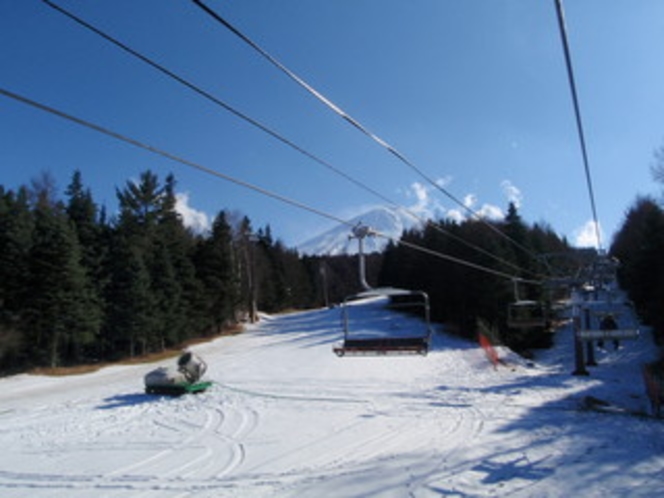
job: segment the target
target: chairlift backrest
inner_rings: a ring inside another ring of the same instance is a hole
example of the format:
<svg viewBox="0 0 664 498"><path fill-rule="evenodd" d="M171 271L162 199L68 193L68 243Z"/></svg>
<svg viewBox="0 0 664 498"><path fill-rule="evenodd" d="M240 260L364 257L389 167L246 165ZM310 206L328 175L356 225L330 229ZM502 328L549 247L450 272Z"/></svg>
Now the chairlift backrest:
<svg viewBox="0 0 664 498"><path fill-rule="evenodd" d="M432 331L430 323L429 297L425 292L391 288L373 289L350 296L345 299L342 309L342 318L344 333L343 344L334 348L335 353L340 356L347 354L381 355L392 354L424 354L428 352ZM413 321L405 319L399 320L385 313L385 308L414 312L423 319L423 324L413 331ZM375 299L375 307L371 308L371 302L366 303L361 315L352 318L353 301ZM389 328L385 327L385 318L390 319ZM387 299L388 305L383 304Z"/></svg>
<svg viewBox="0 0 664 498"><path fill-rule="evenodd" d="M535 301L523 300L508 304L508 326L511 328L533 328L546 326L546 315L544 306L541 302Z"/></svg>

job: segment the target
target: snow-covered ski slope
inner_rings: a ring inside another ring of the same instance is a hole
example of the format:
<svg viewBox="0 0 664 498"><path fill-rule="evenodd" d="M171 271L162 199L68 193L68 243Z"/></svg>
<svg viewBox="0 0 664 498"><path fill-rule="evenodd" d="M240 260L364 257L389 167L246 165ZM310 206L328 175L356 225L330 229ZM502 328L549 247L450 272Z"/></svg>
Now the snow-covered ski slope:
<svg viewBox="0 0 664 498"><path fill-rule="evenodd" d="M617 351L600 352L590 377L573 377L572 336L567 328L557 333L555 349L542 353L531 366L502 350L510 365L494 369L476 345L437 331L429 356L381 357L336 357L331 348L340 338L339 310L324 310L265 318L241 335L222 338L194 349L209 363L209 377L217 381L213 389L203 394L178 398L154 397L143 394L142 376L157 365L109 367L92 374L57 378L23 375L0 379L0 495L4 497L428 497L439 496L586 497L661 496L664 489L664 421L627 413L648 410L639 367L655 353L646 334ZM627 410L605 413L582 409L586 395L608 401ZM391 312L386 312L385 327L389 328Z"/></svg>

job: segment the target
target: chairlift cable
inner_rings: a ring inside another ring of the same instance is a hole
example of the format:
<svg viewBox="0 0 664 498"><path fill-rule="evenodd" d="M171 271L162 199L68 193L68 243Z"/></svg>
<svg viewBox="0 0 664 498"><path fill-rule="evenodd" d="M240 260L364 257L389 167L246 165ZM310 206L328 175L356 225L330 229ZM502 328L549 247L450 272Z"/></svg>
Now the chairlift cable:
<svg viewBox="0 0 664 498"><path fill-rule="evenodd" d="M394 210L401 209L423 224L427 224L436 230L465 245L492 258L498 262L521 272L538 275L530 270L522 268L517 265L498 256L444 229L437 223L423 218L411 210L399 204L362 182L354 178L329 162L310 152L258 120L239 110L150 58L146 56L76 15L49 0L41 0L46 4L88 30L99 36L162 73L239 118L260 130L322 166L327 168L352 183L387 203Z"/></svg>
<svg viewBox="0 0 664 498"><path fill-rule="evenodd" d="M210 168L190 160L181 157L154 146L145 143L86 120L77 117L0 87L0 94L20 102L75 123L92 130L173 161L214 176L287 204L302 209L331 220L352 227L352 223L330 214L269 190Z"/></svg>
<svg viewBox="0 0 664 498"><path fill-rule="evenodd" d="M581 150L587 185L594 225L597 244L597 248L601 253L602 247L601 235L590 169L588 156L578 96L575 81L569 45L568 41L562 0L555 0L558 23L565 58L566 68L575 114L577 131Z"/></svg>
<svg viewBox="0 0 664 498"><path fill-rule="evenodd" d="M446 254L406 241L402 239L397 240L379 232L373 232L377 236L387 238L398 244L423 253L449 261L461 265L477 270L510 280L517 278L522 282L538 285L542 283L540 280L536 280L524 279L508 273L486 267Z"/></svg>
<svg viewBox="0 0 664 498"><path fill-rule="evenodd" d="M211 17L230 31L271 63L327 107L366 136L384 148L404 164L412 169L425 180L468 213L482 223L536 260L538 256L532 251L485 220L479 213L468 206L461 200L434 180L396 148L370 130L357 120L279 61L220 15L205 4L200 0L192 0L195 4Z"/></svg>
<svg viewBox="0 0 664 498"><path fill-rule="evenodd" d="M350 227L354 227L353 223L285 196L247 182L161 149L89 121L75 116L6 89L0 87L0 94L6 97L31 107L74 123L101 134L199 171L213 176L281 202L331 220ZM457 258L408 242L377 232L373 232L374 234L415 250L484 272L512 280L515 276ZM538 283L534 281L527 282Z"/></svg>
<svg viewBox="0 0 664 498"><path fill-rule="evenodd" d="M98 35L133 56L139 59L162 73L178 82L244 121L257 128L309 158L351 181L362 188L369 189L366 185L362 184L328 162L314 155L264 124L206 91L146 56L137 51L72 13L49 0L41 0L45 3L87 29ZM381 196L378 192L371 191L375 195Z"/></svg>

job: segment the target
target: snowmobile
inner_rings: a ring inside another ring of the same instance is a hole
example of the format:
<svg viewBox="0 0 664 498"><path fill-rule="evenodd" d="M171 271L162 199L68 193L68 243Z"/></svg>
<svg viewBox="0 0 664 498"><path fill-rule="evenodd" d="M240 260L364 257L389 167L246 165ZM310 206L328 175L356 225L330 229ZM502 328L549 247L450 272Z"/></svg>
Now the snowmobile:
<svg viewBox="0 0 664 498"><path fill-rule="evenodd" d="M185 350L178 359L176 368L172 367L160 367L147 373L144 378L145 386L145 392L148 394L161 394L165 395L178 396L189 393L196 393L203 392L211 386L213 382L201 380L207 369L207 365L200 357L189 351Z"/></svg>

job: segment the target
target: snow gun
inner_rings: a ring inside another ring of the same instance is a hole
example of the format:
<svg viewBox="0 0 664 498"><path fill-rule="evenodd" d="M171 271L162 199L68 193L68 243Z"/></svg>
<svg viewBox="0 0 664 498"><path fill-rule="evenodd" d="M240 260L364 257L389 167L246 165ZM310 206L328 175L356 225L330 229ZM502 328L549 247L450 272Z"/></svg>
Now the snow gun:
<svg viewBox="0 0 664 498"><path fill-rule="evenodd" d="M190 351L185 350L177 360L177 367L160 367L146 374L144 378L145 384L145 392L148 394L159 394L177 396L189 393L196 393L203 392L213 384L209 381L200 381L207 369L207 365L201 358Z"/></svg>

